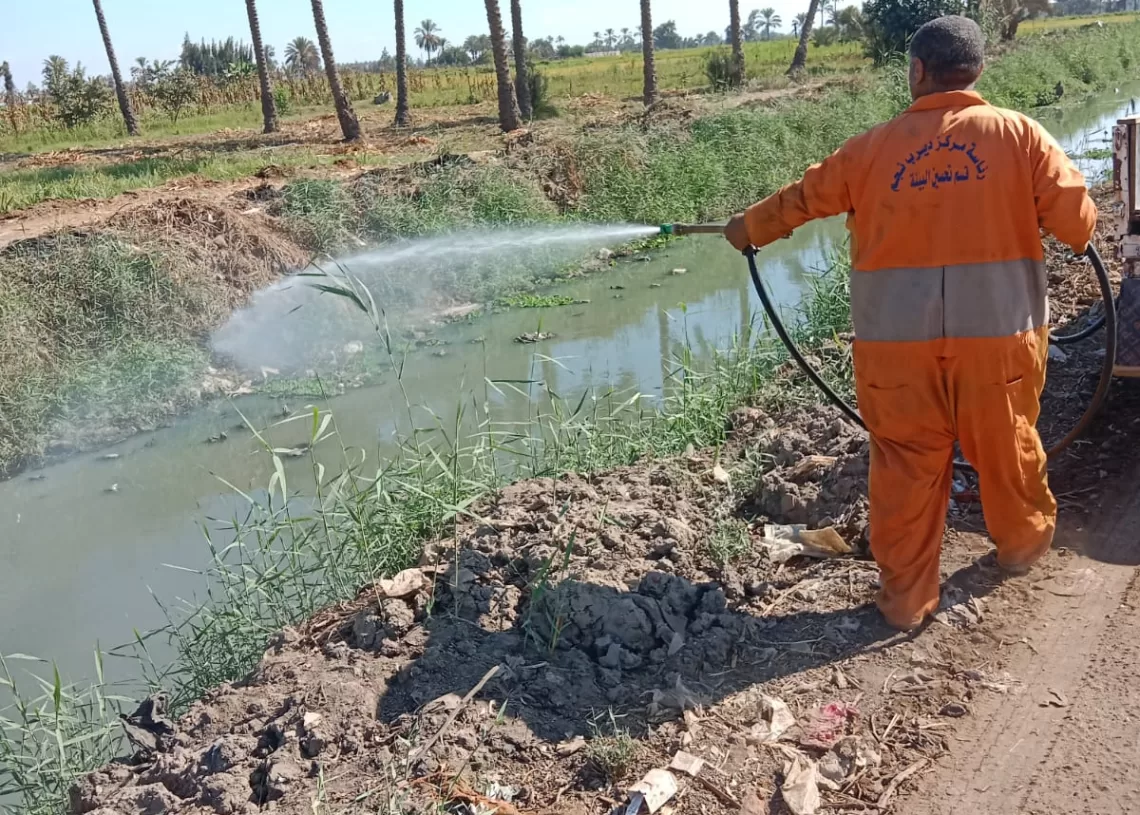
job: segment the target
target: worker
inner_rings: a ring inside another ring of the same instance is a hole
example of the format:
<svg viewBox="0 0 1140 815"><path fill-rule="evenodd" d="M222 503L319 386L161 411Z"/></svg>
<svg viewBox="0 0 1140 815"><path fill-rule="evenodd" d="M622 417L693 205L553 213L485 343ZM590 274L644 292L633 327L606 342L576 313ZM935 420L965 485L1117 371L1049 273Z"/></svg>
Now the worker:
<svg viewBox="0 0 1140 815"><path fill-rule="evenodd" d="M1094 233L1097 214L1081 175L1049 134L1030 117L991 106L973 89L983 70L985 37L976 22L960 16L943 16L922 26L910 41L909 82L913 104L896 118L855 137L796 181L731 219L724 234L738 250L768 245L810 220L846 213L853 261L850 282L857 401L870 434L870 545L881 572L878 606L890 626L913 630L939 607L940 554L951 487L955 441L977 471L985 521L996 548L997 564L1009 573L1022 574L1052 546L1058 508L1047 484L1045 451L1036 429L1047 361L1049 316L1041 231L1083 253Z"/></svg>

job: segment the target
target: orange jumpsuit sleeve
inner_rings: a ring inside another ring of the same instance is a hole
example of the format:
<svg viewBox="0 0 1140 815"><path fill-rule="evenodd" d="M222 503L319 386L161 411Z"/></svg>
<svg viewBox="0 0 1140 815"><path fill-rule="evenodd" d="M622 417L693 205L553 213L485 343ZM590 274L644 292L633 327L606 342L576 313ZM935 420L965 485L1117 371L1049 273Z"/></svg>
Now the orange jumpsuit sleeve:
<svg viewBox="0 0 1140 815"><path fill-rule="evenodd" d="M1033 171L1033 182L1039 226L1078 253L1086 249L1094 234L1097 221L1097 210L1087 190L1084 177L1052 137L1039 125L1033 122L1030 149Z"/></svg>
<svg viewBox="0 0 1140 815"><path fill-rule="evenodd" d="M849 184L850 169L853 164L853 142L849 142L823 161L809 168L799 181L789 184L770 196L748 208L745 213L745 221L751 245L760 248L788 235L806 222L850 212L853 208Z"/></svg>

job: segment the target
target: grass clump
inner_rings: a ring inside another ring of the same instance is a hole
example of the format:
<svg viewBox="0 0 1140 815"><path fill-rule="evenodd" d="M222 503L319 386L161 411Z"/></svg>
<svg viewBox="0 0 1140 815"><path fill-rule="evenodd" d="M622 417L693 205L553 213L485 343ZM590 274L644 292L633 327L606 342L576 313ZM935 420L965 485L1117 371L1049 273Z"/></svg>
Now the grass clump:
<svg viewBox="0 0 1140 815"><path fill-rule="evenodd" d="M595 734L588 741L586 747L586 756L590 763L612 783L619 783L630 775L640 755L640 746L637 740L625 729L618 726L612 710L608 715L609 721L608 734L602 734L596 722L590 722Z"/></svg>
<svg viewBox="0 0 1140 815"><path fill-rule="evenodd" d="M0 474L26 456L42 453L49 437L81 421L111 428L135 428L178 404L191 404L197 397L191 383L206 367L208 354L197 344L199 334L229 309L218 301L212 281L183 271L176 256L128 242L118 235L102 235L89 239L66 237L15 245L0 253Z"/></svg>
<svg viewBox="0 0 1140 815"><path fill-rule="evenodd" d="M710 557L719 565L724 566L738 561L746 557L752 550L752 544L747 525L743 521L733 518L719 520L713 533L707 541L707 547Z"/></svg>
<svg viewBox="0 0 1140 815"><path fill-rule="evenodd" d="M329 255L335 254L351 245L358 224L350 199L343 185L336 181L328 179L309 179L291 183L284 188L279 211L290 229L302 243L317 252Z"/></svg>
<svg viewBox="0 0 1140 815"><path fill-rule="evenodd" d="M547 308L571 305L577 302L575 298L564 295L547 294L543 295L520 293L504 297L499 300L500 305L510 308Z"/></svg>
<svg viewBox="0 0 1140 815"><path fill-rule="evenodd" d="M0 811L19 812L23 815L56 815L65 810L69 790L74 778L96 769L122 749L123 735L117 716L125 700L110 694L103 684L102 657L96 652L96 682L82 687L65 685L56 669L49 679L35 679L35 690L26 691L13 668L17 662L42 662L23 655L0 656L0 693L9 693L13 701L12 706L0 710ZM6 801L19 801L19 808L10 810Z"/></svg>

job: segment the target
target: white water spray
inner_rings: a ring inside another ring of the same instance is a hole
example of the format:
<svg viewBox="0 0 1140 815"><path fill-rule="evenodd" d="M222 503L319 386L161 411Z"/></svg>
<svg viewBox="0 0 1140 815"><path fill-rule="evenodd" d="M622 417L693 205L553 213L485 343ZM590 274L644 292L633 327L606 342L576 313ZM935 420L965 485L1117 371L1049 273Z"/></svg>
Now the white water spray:
<svg viewBox="0 0 1140 815"><path fill-rule="evenodd" d="M581 262L589 251L657 234L660 227L628 225L570 225L501 229L467 230L429 238L402 241L338 259L321 268L343 272L360 280L396 327L466 300L480 302L493 299L501 291L526 289L533 282L555 278L570 262ZM252 371L262 367L293 371L307 367L320 368L343 361L345 346L355 340L369 341L372 325L343 298L323 295L304 278L288 277L257 293L248 307L235 313L212 339L212 348L241 368Z"/></svg>

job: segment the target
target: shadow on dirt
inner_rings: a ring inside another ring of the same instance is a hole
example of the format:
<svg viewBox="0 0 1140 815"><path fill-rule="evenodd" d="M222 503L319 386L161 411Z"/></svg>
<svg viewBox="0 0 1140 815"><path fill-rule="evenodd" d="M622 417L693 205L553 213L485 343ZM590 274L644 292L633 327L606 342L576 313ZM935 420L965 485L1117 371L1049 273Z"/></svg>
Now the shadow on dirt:
<svg viewBox="0 0 1140 815"><path fill-rule="evenodd" d="M471 566L479 566L464 554L464 562L441 577L437 590L439 607L426 624L423 654L392 678L378 704L377 718L388 723L412 714L434 700L463 698L496 664L501 668L478 696L504 703L508 715L524 720L534 736L554 743L601 729L593 723L621 721L621 727L638 736L655 722L681 717L686 710L708 706L749 687L895 645L912 637L889 629L873 606L865 604L831 612L807 611L780 616L759 616L730 608L722 588L714 582L697 584L672 574L651 570L632 591L568 579L556 586L535 588L527 601L517 587L483 582ZM994 571L978 564L957 574L951 583L980 598L1000 583ZM497 623L505 630L488 630Z"/></svg>

